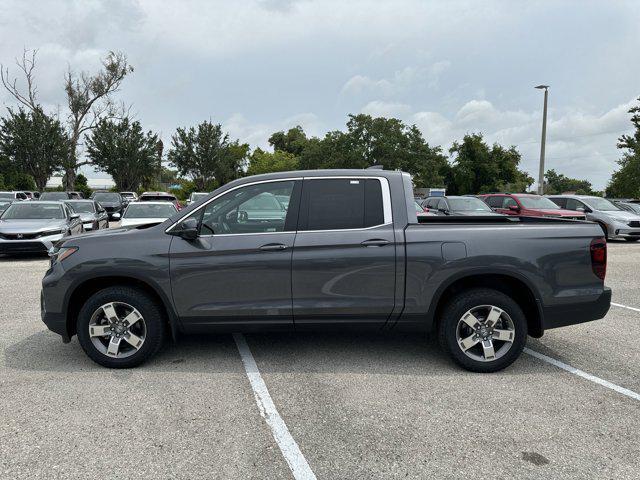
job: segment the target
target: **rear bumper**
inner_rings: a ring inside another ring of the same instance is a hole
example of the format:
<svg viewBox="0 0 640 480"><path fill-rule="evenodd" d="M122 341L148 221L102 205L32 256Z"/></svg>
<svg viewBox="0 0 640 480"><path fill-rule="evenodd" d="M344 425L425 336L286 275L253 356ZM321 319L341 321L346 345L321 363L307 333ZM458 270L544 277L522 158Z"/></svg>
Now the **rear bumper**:
<svg viewBox="0 0 640 480"><path fill-rule="evenodd" d="M600 296L595 299L587 301L555 306L542 307L543 317L543 326L544 330L562 327L600 319L606 315L610 307L612 293L610 288L604 286L604 290Z"/></svg>

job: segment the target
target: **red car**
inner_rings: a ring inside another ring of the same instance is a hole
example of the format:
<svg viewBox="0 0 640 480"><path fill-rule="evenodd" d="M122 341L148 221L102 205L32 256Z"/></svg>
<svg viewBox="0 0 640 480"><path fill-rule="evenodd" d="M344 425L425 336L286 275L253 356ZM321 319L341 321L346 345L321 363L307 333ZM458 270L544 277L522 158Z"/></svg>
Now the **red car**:
<svg viewBox="0 0 640 480"><path fill-rule="evenodd" d="M477 195L494 210L499 213L510 215L529 216L534 217L559 217L568 219L585 220L585 214L582 212L562 209L548 198L542 196L531 194L483 194L485 195Z"/></svg>

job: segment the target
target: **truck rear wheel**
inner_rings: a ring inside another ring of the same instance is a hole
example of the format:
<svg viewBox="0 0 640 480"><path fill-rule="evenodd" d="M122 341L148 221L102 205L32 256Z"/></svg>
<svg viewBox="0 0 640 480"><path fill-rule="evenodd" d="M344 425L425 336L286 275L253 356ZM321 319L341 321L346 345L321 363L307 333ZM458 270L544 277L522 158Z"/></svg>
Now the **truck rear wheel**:
<svg viewBox="0 0 640 480"><path fill-rule="evenodd" d="M136 288L115 286L103 289L90 297L80 310L77 321L77 334L79 342L87 355L98 364L110 368L129 368L137 366L156 354L162 345L166 334L166 324L163 311L155 299L142 290Z"/></svg>
<svg viewBox="0 0 640 480"><path fill-rule="evenodd" d="M452 298L445 307L440 318L438 333L440 345L456 363L468 370L476 372L494 372L504 369L519 357L526 343L527 331L527 324L525 316L521 308L512 298L497 290L479 288L463 291Z"/></svg>

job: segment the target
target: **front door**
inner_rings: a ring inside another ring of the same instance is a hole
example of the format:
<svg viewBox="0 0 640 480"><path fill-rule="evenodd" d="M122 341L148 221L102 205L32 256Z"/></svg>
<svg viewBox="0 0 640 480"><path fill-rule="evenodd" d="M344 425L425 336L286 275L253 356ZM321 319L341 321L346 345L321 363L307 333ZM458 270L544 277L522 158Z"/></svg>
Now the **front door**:
<svg viewBox="0 0 640 480"><path fill-rule="evenodd" d="M295 328L313 324L384 324L392 312L395 302L396 268L396 252L388 182L383 178L354 177L350 178L305 178L300 211L300 220L293 253L292 288Z"/></svg>
<svg viewBox="0 0 640 480"><path fill-rule="evenodd" d="M174 304L185 328L189 330L206 330L207 326L235 323L262 325L292 325L291 286L291 263L301 186L301 180L285 180L250 184L229 191L204 205L190 216L197 218L200 226L198 239L186 240L176 235L172 240L170 250L170 270Z"/></svg>

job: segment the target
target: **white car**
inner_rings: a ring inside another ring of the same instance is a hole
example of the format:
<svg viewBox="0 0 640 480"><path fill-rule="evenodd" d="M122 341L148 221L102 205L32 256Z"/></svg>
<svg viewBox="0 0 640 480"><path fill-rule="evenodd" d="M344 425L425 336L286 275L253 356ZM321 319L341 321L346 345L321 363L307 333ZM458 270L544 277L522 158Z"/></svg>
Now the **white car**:
<svg viewBox="0 0 640 480"><path fill-rule="evenodd" d="M136 227L142 225L161 223L178 211L174 204L170 202L158 201L156 202L148 201L146 202L134 202L129 204L126 208L122 217L121 222L121 227Z"/></svg>

